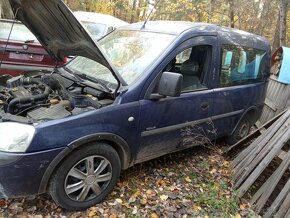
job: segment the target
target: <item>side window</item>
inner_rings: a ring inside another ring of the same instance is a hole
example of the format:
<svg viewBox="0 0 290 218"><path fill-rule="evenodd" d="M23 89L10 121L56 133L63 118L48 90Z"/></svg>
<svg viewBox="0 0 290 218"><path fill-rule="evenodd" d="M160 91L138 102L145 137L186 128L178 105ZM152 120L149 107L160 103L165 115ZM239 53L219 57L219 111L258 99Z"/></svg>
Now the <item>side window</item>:
<svg viewBox="0 0 290 218"><path fill-rule="evenodd" d="M192 48L189 48L180 53L176 56L176 64L181 64L185 61L189 59L191 52Z"/></svg>
<svg viewBox="0 0 290 218"><path fill-rule="evenodd" d="M220 78L220 85L223 87L238 85L251 83L260 81L263 79L262 66L264 64L265 58L262 58L266 55L265 51L260 50L256 49L243 47L232 45L222 45L222 58Z"/></svg>
<svg viewBox="0 0 290 218"><path fill-rule="evenodd" d="M188 92L207 88L208 81L207 80L207 75L209 72L211 64L211 55L212 47L208 45L200 45L198 46L190 47L181 52L167 65L164 71L167 71L179 73L183 75L182 92Z"/></svg>

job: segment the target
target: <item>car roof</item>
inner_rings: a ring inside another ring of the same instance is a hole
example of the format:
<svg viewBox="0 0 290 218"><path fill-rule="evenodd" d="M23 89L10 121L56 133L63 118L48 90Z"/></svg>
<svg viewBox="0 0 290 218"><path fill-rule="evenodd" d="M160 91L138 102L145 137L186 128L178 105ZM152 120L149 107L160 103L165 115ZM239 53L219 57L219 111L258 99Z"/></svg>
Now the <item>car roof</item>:
<svg viewBox="0 0 290 218"><path fill-rule="evenodd" d="M144 22L140 22L131 24L130 26L126 26L125 28L138 29L142 29L145 31L149 31L163 33L178 35L187 30L191 29L202 30L206 29L208 31L216 32L216 27L217 25L205 23L196 23L184 21L148 21L145 26L143 28Z"/></svg>
<svg viewBox="0 0 290 218"><path fill-rule="evenodd" d="M98 13L81 11L77 11L73 13L78 20L83 21L98 23L105 24L108 26L118 27L130 24L126 22L110 15Z"/></svg>
<svg viewBox="0 0 290 218"><path fill-rule="evenodd" d="M255 34L240 30L221 26L216 24L203 23L199 23L182 21L148 21L143 28L144 22L140 22L132 24L128 26L121 27L121 29L126 29L147 31L161 33L169 34L180 35L185 32L190 32L191 35L205 34L206 35L219 35L221 43L226 44L237 44L250 47L256 48L269 49L270 45L267 39L261 36Z"/></svg>

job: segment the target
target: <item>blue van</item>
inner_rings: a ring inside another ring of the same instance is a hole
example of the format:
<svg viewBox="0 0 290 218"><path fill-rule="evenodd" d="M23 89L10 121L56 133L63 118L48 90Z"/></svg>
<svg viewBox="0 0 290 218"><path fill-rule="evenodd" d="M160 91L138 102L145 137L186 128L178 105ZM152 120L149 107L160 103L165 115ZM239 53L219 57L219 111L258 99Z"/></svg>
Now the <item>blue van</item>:
<svg viewBox="0 0 290 218"><path fill-rule="evenodd" d="M44 1L9 0L17 19L24 23L36 36L49 53L58 60L71 55L77 56L66 65L55 69L51 72L39 71L16 77L2 76L0 82L0 197L5 198L24 196L49 192L57 204L66 209L83 209L102 201L115 186L121 171L135 164L166 154L187 148L218 137L226 137L229 143L234 143L248 133L250 127L259 117L265 96L266 85L269 74L270 46L267 40L254 34L210 24L168 21L155 21L144 23L138 23L119 28L96 43L61 0Z"/></svg>

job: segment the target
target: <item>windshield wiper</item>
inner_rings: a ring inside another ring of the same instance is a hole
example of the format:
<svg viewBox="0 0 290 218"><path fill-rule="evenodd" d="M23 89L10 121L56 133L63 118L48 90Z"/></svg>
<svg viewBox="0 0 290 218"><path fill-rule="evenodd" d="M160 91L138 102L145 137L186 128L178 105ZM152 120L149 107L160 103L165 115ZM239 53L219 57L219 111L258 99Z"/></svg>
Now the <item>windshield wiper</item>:
<svg viewBox="0 0 290 218"><path fill-rule="evenodd" d="M36 41L33 39L29 40L25 40L24 44L25 43L34 43Z"/></svg>
<svg viewBox="0 0 290 218"><path fill-rule="evenodd" d="M74 75L78 76L80 78L85 80L89 80L96 83L100 85L100 86L103 90L108 92L111 93L115 90L113 90L107 87L105 83L100 80L93 77L89 76L86 74L78 72L74 72Z"/></svg>
<svg viewBox="0 0 290 218"><path fill-rule="evenodd" d="M70 69L64 66L63 68L72 76L73 76L76 82L78 82L82 83L83 82L83 78L80 77L79 74L75 73Z"/></svg>

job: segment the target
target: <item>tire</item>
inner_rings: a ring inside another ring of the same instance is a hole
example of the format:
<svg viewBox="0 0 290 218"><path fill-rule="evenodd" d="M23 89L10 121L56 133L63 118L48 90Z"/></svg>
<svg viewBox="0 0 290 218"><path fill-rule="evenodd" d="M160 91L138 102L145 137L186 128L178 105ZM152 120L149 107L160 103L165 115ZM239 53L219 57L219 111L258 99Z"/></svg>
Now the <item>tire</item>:
<svg viewBox="0 0 290 218"><path fill-rule="evenodd" d="M226 142L231 145L235 144L236 143L249 134L251 126L251 122L249 120L247 116L245 116L239 123L234 132L227 138Z"/></svg>
<svg viewBox="0 0 290 218"><path fill-rule="evenodd" d="M120 159L115 149L104 143L92 143L71 153L60 165L51 178L49 185L49 192L55 202L61 207L68 210L82 210L101 202L111 192L119 178L121 167Z"/></svg>

